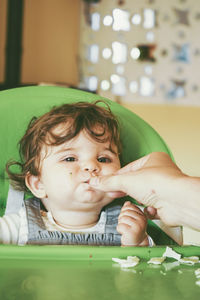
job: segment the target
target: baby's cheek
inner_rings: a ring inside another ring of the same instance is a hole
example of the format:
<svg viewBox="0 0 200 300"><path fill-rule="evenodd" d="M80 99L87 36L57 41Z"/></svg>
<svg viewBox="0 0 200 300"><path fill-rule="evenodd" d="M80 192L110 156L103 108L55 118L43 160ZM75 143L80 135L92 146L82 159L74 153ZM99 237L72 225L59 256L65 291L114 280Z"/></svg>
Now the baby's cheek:
<svg viewBox="0 0 200 300"><path fill-rule="evenodd" d="M118 165L114 168L116 170L114 171L118 171L121 167L122 166Z"/></svg>
<svg viewBox="0 0 200 300"><path fill-rule="evenodd" d="M117 165L115 166L110 167L112 166L108 166L108 167L103 169L102 171L102 175L110 175L114 173L120 169L120 164L119 166Z"/></svg>

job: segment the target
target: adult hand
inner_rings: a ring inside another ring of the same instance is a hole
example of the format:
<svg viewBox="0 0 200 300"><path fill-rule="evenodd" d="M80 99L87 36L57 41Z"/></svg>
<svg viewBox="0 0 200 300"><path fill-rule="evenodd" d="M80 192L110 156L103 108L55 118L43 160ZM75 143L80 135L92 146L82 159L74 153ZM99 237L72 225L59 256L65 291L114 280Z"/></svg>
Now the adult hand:
<svg viewBox="0 0 200 300"><path fill-rule="evenodd" d="M184 174L174 163L166 153L159 152L155 152L129 164L111 176L101 176L92 178L90 182L92 187L107 192L113 192L117 195L122 193L127 194L146 206L150 207L148 210L150 214L155 214L157 209L157 214L167 225L172 226L185 225L200 230L200 178L190 177Z"/></svg>

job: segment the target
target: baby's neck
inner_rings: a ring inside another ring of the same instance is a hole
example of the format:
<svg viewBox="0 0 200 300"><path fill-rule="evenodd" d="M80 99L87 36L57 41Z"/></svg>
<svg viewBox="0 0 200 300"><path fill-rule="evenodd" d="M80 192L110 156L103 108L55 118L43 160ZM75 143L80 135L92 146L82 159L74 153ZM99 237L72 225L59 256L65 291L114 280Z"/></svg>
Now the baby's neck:
<svg viewBox="0 0 200 300"><path fill-rule="evenodd" d="M73 211L75 212L69 211L64 211L66 212L60 211L58 212L54 212L52 215L53 218L56 224L64 228L69 229L77 230L80 229L88 228L96 225L99 219L99 213L95 212L81 212Z"/></svg>

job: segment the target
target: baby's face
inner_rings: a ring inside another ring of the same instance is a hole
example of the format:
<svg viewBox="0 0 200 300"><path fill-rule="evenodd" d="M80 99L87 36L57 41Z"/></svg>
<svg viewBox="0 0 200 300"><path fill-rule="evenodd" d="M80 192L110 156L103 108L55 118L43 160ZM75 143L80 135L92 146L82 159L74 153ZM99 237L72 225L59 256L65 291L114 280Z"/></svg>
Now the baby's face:
<svg viewBox="0 0 200 300"><path fill-rule="evenodd" d="M94 140L83 131L73 139L61 145L48 147L47 154L42 161L40 183L44 190L44 196L47 195L48 206L52 210L69 210L73 211L80 210L86 211L96 207L101 208L113 200L103 192L95 190L89 185L89 181L92 176L103 175L108 175L113 173L120 168L120 162L117 148L114 144L111 151L109 141L105 143L101 143Z"/></svg>

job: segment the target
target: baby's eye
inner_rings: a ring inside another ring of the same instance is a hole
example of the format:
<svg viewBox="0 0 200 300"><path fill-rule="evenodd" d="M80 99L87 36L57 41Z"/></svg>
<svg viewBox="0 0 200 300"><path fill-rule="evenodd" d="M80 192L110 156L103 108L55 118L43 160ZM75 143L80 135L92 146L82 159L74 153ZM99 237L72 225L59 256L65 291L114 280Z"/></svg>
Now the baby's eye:
<svg viewBox="0 0 200 300"><path fill-rule="evenodd" d="M98 160L99 162L104 163L110 163L111 161L111 159L107 157L99 157Z"/></svg>
<svg viewBox="0 0 200 300"><path fill-rule="evenodd" d="M75 157L67 157L63 160L68 162L72 162L76 161L76 158Z"/></svg>

